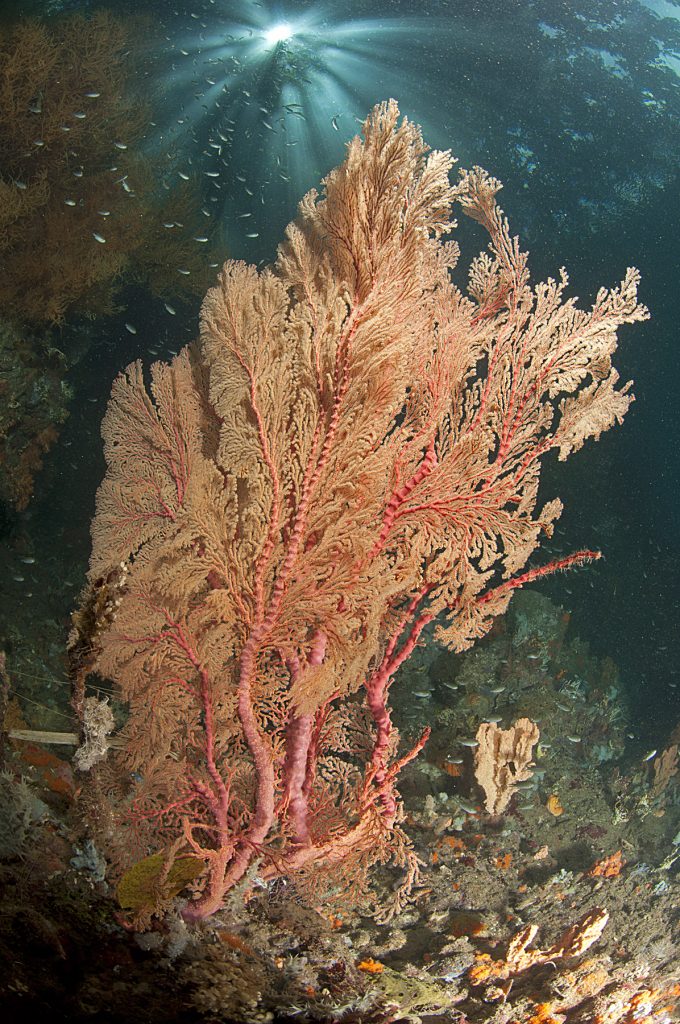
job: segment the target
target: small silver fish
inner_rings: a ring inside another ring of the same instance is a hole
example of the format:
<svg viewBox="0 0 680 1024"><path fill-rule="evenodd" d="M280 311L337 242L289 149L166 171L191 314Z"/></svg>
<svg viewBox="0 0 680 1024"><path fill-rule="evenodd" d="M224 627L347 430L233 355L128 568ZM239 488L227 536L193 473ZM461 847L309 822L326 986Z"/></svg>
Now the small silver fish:
<svg viewBox="0 0 680 1024"><path fill-rule="evenodd" d="M191 275L190 274L190 270L183 268L178 268L178 273L187 276Z"/></svg>
<svg viewBox="0 0 680 1024"><path fill-rule="evenodd" d="M648 762L657 755L657 749L653 749L644 756L642 760L642 763Z"/></svg>
<svg viewBox="0 0 680 1024"><path fill-rule="evenodd" d="M135 326L130 323L126 322L125 325L126 330L131 334L135 335L137 334L137 330Z"/></svg>
<svg viewBox="0 0 680 1024"><path fill-rule="evenodd" d="M165 308L170 315L176 315L176 311L172 306L167 303L164 303Z"/></svg>
<svg viewBox="0 0 680 1024"><path fill-rule="evenodd" d="M461 746L468 748L473 749L479 746L478 740L474 739L459 739L458 742Z"/></svg>
<svg viewBox="0 0 680 1024"><path fill-rule="evenodd" d="M194 241L201 243L207 243L209 240L207 236L194 236Z"/></svg>
<svg viewBox="0 0 680 1024"><path fill-rule="evenodd" d="M101 96L100 92L94 91L90 91L84 94L86 98L97 98Z"/></svg>
<svg viewBox="0 0 680 1024"><path fill-rule="evenodd" d="M114 142L114 146L118 149L121 150L127 150L128 145L121 142L116 141L118 142Z"/></svg>
<svg viewBox="0 0 680 1024"><path fill-rule="evenodd" d="M178 173L180 177L181 178L186 181L190 180L188 175L181 171L178 172Z"/></svg>
<svg viewBox="0 0 680 1024"><path fill-rule="evenodd" d="M76 205L76 201L72 199L67 199L64 201L67 206L71 207L75 207Z"/></svg>
<svg viewBox="0 0 680 1024"><path fill-rule="evenodd" d="M251 232L253 233L248 233L247 232L246 237L251 238L255 238L259 237L259 233L257 232Z"/></svg>
<svg viewBox="0 0 680 1024"><path fill-rule="evenodd" d="M100 234L96 232L92 232L93 236L95 240L102 244L106 242L106 239Z"/></svg>
<svg viewBox="0 0 680 1024"><path fill-rule="evenodd" d="M85 119L87 115L85 114L87 113L80 111L76 111L78 112L74 112L73 117L79 119Z"/></svg>

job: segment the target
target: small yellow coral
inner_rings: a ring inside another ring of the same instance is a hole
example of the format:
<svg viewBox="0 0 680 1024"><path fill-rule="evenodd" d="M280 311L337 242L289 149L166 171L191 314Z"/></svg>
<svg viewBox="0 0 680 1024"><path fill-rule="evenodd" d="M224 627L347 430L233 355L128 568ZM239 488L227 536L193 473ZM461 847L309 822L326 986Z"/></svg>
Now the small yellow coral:
<svg viewBox="0 0 680 1024"><path fill-rule="evenodd" d="M360 962L357 966L358 969L367 973L376 974L382 973L384 970L384 965L381 963L376 961L371 958L366 958Z"/></svg>

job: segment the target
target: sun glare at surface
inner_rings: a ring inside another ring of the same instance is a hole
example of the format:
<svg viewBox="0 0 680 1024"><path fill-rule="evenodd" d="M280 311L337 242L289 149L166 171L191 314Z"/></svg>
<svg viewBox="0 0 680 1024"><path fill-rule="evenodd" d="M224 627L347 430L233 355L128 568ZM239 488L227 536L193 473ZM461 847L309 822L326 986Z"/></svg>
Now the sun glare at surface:
<svg viewBox="0 0 680 1024"><path fill-rule="evenodd" d="M290 25L284 22L275 25L265 33L265 41L270 45L274 45L280 42L286 41L292 37L293 33Z"/></svg>

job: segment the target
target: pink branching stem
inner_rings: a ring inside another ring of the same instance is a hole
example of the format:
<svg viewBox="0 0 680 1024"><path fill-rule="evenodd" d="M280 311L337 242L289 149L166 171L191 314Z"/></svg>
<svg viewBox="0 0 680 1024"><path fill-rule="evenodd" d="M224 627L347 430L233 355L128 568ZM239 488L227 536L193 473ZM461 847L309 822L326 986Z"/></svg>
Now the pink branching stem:
<svg viewBox="0 0 680 1024"><path fill-rule="evenodd" d="M357 848L364 848L376 842L374 817L368 812L370 807L381 800L381 795L391 784L398 771L409 761L419 753L431 733L428 727L424 732L417 744L401 759L389 767L382 790L376 790L372 785L374 769L369 770L364 784L361 805L362 812L356 823L344 833L336 833L321 843L294 847L282 857L280 863L268 863L261 870L261 876L265 879L273 878L282 873L289 873L300 869L313 862L322 862L326 867L341 863L345 857ZM384 827L388 830L394 825L394 817L390 817L383 804L381 815ZM397 809L395 800L392 806L395 814Z"/></svg>
<svg viewBox="0 0 680 1024"><path fill-rule="evenodd" d="M506 456L519 425L526 405L530 398L535 392L534 385L530 386L523 394L518 387L518 379L521 375L521 368L524 362L527 343L527 339L525 338L520 352L513 356L510 391L507 401L507 405L502 425L498 451L494 463L502 469Z"/></svg>
<svg viewBox="0 0 680 1024"><path fill-rule="evenodd" d="M321 420L317 421L301 498L288 541L287 551L268 601L265 597L265 577L280 527L282 508L280 481L257 396L253 371L235 345L233 351L248 376L251 406L256 421L262 457L270 475L273 490L267 537L258 561L254 580L255 619L249 635L242 649L239 664L237 709L245 740L253 761L256 777L255 806L247 830L240 838L232 859L224 864L221 878L213 871L208 893L191 911L194 917L207 917L219 908L224 894L246 871L254 848L260 847L269 832L275 816L275 770L270 748L260 730L252 699L252 688L257 672L257 662L260 649L276 620L287 582L297 557L307 517L307 509L312 489L327 460L330 449L327 435L322 453L312 473L309 469L317 457L321 431Z"/></svg>
<svg viewBox="0 0 680 1024"><path fill-rule="evenodd" d="M176 521L176 514L161 497L159 484L140 479L130 481L137 489L139 495L143 494L144 490L149 489L155 492L159 505L159 511L147 512L134 512L119 499L116 500L116 505L120 513L115 524L118 528L129 527L161 518L165 518Z"/></svg>
<svg viewBox="0 0 680 1024"><path fill-rule="evenodd" d="M308 820L308 795L309 787L305 788L307 777L310 747L314 732L315 716L311 714L298 714L291 708L286 729L286 753L283 769L283 781L284 803L287 807L287 815L293 829L292 841L299 845L305 845L311 842ZM323 630L317 629L312 639L311 649L306 664L311 667L322 664L327 644L327 636ZM300 666L299 658L295 656L287 661L291 677L291 683L297 682L304 671Z"/></svg>
<svg viewBox="0 0 680 1024"><path fill-rule="evenodd" d="M365 809L377 800L383 804L383 816L386 820L386 825L391 826L394 820L386 811L382 798L384 793L389 791L392 784L400 774L404 766L416 757L424 747L431 734L431 727L427 726L415 744L400 758L390 764L383 774L383 782L377 791L373 789L373 784L376 780L377 769L372 766L367 771L364 783L363 791L362 808ZM391 811L396 812L396 800L389 804Z"/></svg>
<svg viewBox="0 0 680 1024"><path fill-rule="evenodd" d="M273 823L275 812L275 772L270 747L261 734L251 695L257 669L257 660L261 647L276 621L287 583L296 560L304 529L311 490L311 485L301 498L296 519L289 538L287 552L272 590L266 611L255 625L242 649L240 658L237 706L242 729L254 764L257 781L254 811L249 826L238 847L221 887L223 893L240 879L247 868L253 848L263 843ZM321 471L319 463L316 470ZM213 913L215 908L206 912Z"/></svg>
<svg viewBox="0 0 680 1024"><path fill-rule="evenodd" d="M183 830L186 840L197 855L209 861L209 875L206 894L201 900L186 907L183 914L187 920L198 920L211 913L220 905L223 893L220 885L234 851L234 839L231 833L229 817L230 791L216 765L216 732L210 678L182 624L176 621L166 609L162 609L167 628L157 635L138 638L156 644L163 640L172 642L181 650L198 676L200 684L197 688L203 720L204 740L202 747L208 773L212 782L212 788L197 780L190 780L190 793L175 804L163 809L163 814L197 798L204 806L214 822L214 826L208 821L191 822L188 818L183 818ZM214 846L207 850L198 844L193 835L196 828L215 832Z"/></svg>
<svg viewBox="0 0 680 1024"><path fill-rule="evenodd" d="M264 582L270 557L274 549L280 527L282 508L280 480L257 397L254 370L248 364L237 345L232 345L232 352L240 363L249 381L250 403L256 422L262 458L268 470L272 486L272 502L266 539L256 567L254 583L254 624L240 655L237 700L237 709L245 740L252 758L256 776L255 807L247 830L240 838L235 850L233 844L225 845L223 858L212 861L207 890L201 899L185 909L185 917L196 920L209 916L221 906L224 893L247 869L253 847L262 843L273 823L275 806L275 771L270 749L260 730L251 696L252 686L256 676L258 656L261 644L274 621L278 609L270 599L268 611L266 607ZM238 335L237 324L232 322L234 336Z"/></svg>
<svg viewBox="0 0 680 1024"><path fill-rule="evenodd" d="M425 586L413 597L389 641L381 663L365 683L367 704L376 726L376 734L367 777L376 785L384 816L393 821L396 814L396 800L391 785L387 785L387 769L386 762L393 728L387 701L387 694L392 678L400 666L412 654L423 628L435 617L427 611L423 612L413 621L407 637L397 652L397 645L423 597L431 587Z"/></svg>
<svg viewBox="0 0 680 1024"><path fill-rule="evenodd" d="M171 472L175 482L178 504L183 504L189 477L188 452L189 450L184 437L180 433L176 424L173 428L176 450L178 456L179 464L170 456L168 456L168 461Z"/></svg>
<svg viewBox="0 0 680 1024"><path fill-rule="evenodd" d="M126 636L125 639L133 643L145 642L157 644L164 640L173 642L182 651L193 668L199 676L200 684L198 688L192 687L180 678L174 677L166 680L166 684L178 684L191 694L197 697L202 711L205 742L203 749L206 759L206 765L216 790L211 795L209 805L218 827L226 829L229 803L229 791L216 765L215 756L215 726L209 675L201 664L197 654L180 623L173 619L167 609L159 609L163 614L168 629L161 633L139 637Z"/></svg>
<svg viewBox="0 0 680 1024"><path fill-rule="evenodd" d="M317 483L326 467L336 435L341 406L349 384L349 357L352 339L361 320L361 306L353 310L348 328L339 341L336 356L334 403L320 450L322 419L319 415L303 481L300 497L288 539L286 552L268 600L264 597L264 580L279 528L282 508L279 481L257 397L253 372L235 348L234 353L241 363L249 379L251 406L256 420L262 455L271 475L273 494L268 535L256 569L255 584L255 621L240 654L237 701L237 709L245 740L253 761L256 779L254 810L247 828L240 837L229 859L214 865L206 894L187 911L195 919L209 916L221 907L224 894L243 876L250 862L253 850L261 847L270 831L275 815L275 770L270 746L261 733L252 698L252 689L257 673L258 656L277 619L286 588L297 559L307 521L310 502ZM297 741L301 747L309 742L303 733Z"/></svg>
<svg viewBox="0 0 680 1024"><path fill-rule="evenodd" d="M473 327L482 321L490 318L500 311L504 307L507 294L507 292L502 292L490 305L480 308L475 316L470 319L470 327Z"/></svg>
<svg viewBox="0 0 680 1024"><path fill-rule="evenodd" d="M334 700L340 695L337 690L328 699L315 713L314 725L308 748L306 776L303 785L303 795L308 802L315 778L316 768L323 730Z"/></svg>
<svg viewBox="0 0 680 1024"><path fill-rule="evenodd" d="M168 470L174 481L179 505L183 504L190 473L190 467L188 459L189 448L177 425L172 426L178 462L174 458L169 440L159 420L157 412L149 400L138 399L134 404L148 424L152 433L156 439L156 449L166 463ZM167 515L169 511L165 503L161 502L164 507L163 515ZM171 518L175 519L172 513Z"/></svg>
<svg viewBox="0 0 680 1024"><path fill-rule="evenodd" d="M523 364L527 345L526 338L518 356L513 359L513 370L510 394L501 432L498 452L494 463L498 468L497 473L502 469L504 461L523 416L526 406L531 399L538 401L542 389L546 380L559 364L562 357L573 345L578 336L578 332L573 335L568 335L553 351L533 380L523 393L519 392L517 382L519 371ZM589 326L600 319L597 309L593 311ZM532 462L538 455L534 452L531 457ZM542 447L550 447L544 443Z"/></svg>
<svg viewBox="0 0 680 1024"><path fill-rule="evenodd" d="M178 677L170 677L162 681L161 685L156 692L151 694L151 706L155 709L158 702L162 695L162 690L166 687L172 685L177 685L194 700L199 701L200 699L198 690L183 679Z"/></svg>
<svg viewBox="0 0 680 1024"><path fill-rule="evenodd" d="M545 565L529 570L514 578L503 582L485 593L476 599L476 603L482 605L506 592L519 588L544 576L601 558L601 552L589 550L581 550L563 558L551 561Z"/></svg>
<svg viewBox="0 0 680 1024"><path fill-rule="evenodd" d="M171 803L159 808L155 808L147 810L141 810L135 801L129 813L129 818L132 823L146 820L150 820L162 818L186 806L186 804L194 800L196 795L190 791Z"/></svg>
<svg viewBox="0 0 680 1024"><path fill-rule="evenodd" d="M495 368L495 364L504 347L505 338L499 337L488 360L488 366L484 386L477 410L471 423L468 428L468 432L475 430L484 413L491 387ZM505 326L502 330L503 335L507 333ZM471 325L477 322L473 318Z"/></svg>
<svg viewBox="0 0 680 1024"><path fill-rule="evenodd" d="M284 780L284 804L286 815L292 829L291 841L299 845L306 845L311 841L308 820L308 803L304 788L306 776L307 756L313 734L314 718L312 714L291 715L286 728L286 753L283 770Z"/></svg>
<svg viewBox="0 0 680 1024"><path fill-rule="evenodd" d="M173 621L166 610L166 620L171 628L171 635L199 676L200 682L199 688L205 736L205 753L207 769L215 788L215 795L211 802L211 811L219 828L228 830L229 791L217 767L215 759L215 726L210 681L207 670L202 666L197 654L179 623Z"/></svg>
<svg viewBox="0 0 680 1024"><path fill-rule="evenodd" d="M409 479L399 487L394 490L386 506L383 516L383 521L379 535L367 556L368 561L372 560L382 549L389 533L395 521L401 513L402 507L414 489L430 474L437 464L434 438L432 438L424 456L418 467Z"/></svg>

